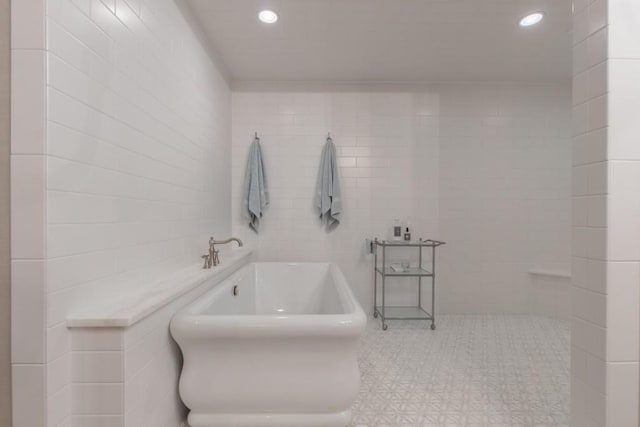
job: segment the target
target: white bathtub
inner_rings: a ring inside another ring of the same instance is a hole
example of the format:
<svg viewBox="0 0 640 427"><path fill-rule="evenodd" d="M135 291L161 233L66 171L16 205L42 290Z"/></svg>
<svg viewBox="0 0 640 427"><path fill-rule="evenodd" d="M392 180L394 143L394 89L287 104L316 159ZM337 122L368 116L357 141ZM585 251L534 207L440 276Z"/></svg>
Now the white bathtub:
<svg viewBox="0 0 640 427"><path fill-rule="evenodd" d="M365 329L366 316L355 299L340 269L329 263L252 263L244 267L176 315L171 323L171 333L181 348L184 358L179 389L183 401L190 410L188 421L191 427L217 426L234 427L344 427L350 423L350 407L359 391L360 379L356 356L358 339Z"/></svg>

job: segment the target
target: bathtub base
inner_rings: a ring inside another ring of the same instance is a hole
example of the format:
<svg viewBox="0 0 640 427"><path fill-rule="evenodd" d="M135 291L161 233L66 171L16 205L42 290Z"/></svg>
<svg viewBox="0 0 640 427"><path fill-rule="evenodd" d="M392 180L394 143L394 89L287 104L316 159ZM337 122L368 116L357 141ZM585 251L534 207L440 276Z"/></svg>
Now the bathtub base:
<svg viewBox="0 0 640 427"><path fill-rule="evenodd" d="M188 423L190 427L347 427L351 420L351 410L335 413L299 414L200 414L191 412L188 417Z"/></svg>

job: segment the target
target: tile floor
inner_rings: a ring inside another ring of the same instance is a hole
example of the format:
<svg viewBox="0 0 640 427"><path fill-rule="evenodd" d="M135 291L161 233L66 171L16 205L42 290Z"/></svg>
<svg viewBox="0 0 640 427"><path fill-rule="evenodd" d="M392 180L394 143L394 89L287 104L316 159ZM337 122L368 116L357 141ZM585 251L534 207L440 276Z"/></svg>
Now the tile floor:
<svg viewBox="0 0 640 427"><path fill-rule="evenodd" d="M511 315L442 315L437 320L437 331L431 331L425 321L389 321L389 330L381 331L379 320L372 319L362 340L359 359L362 376L361 391L353 407L352 427L418 427L457 427L466 426L507 427L550 427L569 426L569 348L570 328L568 322L543 317Z"/></svg>

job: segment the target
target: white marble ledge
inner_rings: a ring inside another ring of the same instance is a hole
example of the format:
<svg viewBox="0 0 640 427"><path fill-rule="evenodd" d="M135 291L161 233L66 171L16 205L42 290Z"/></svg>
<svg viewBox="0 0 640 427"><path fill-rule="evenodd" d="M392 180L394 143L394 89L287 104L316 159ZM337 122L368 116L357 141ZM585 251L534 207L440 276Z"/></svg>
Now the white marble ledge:
<svg viewBox="0 0 640 427"><path fill-rule="evenodd" d="M202 284L206 281L233 271L248 262L252 251L248 249L237 249L224 253L223 264L209 269L203 269L201 262L175 272L169 276L151 283L119 298L68 316L66 322L68 328L121 327L125 328L132 325Z"/></svg>

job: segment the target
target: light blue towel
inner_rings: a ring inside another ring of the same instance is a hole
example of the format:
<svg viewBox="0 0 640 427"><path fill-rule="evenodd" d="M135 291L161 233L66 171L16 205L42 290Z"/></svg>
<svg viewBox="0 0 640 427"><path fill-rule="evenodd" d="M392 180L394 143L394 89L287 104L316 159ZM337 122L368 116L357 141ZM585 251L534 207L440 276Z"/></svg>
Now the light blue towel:
<svg viewBox="0 0 640 427"><path fill-rule="evenodd" d="M250 146L248 159L245 172L244 195L243 201L244 203L244 212L249 221L249 225L257 234L259 229L261 219L264 213L265 208L269 205L269 195L265 173L262 153L258 138L256 137Z"/></svg>
<svg viewBox="0 0 640 427"><path fill-rule="evenodd" d="M322 152L319 172L316 186L315 205L319 211L321 222L326 225L327 231L331 231L339 225L342 208L342 201L339 182L338 169L336 158L336 148L331 138L328 138Z"/></svg>

